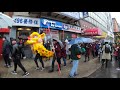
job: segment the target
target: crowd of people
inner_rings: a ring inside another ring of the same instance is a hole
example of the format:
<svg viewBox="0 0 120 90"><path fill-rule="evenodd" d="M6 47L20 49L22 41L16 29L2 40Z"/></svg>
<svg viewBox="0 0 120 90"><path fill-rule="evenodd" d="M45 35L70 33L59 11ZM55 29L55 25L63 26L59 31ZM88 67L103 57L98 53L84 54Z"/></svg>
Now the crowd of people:
<svg viewBox="0 0 120 90"><path fill-rule="evenodd" d="M76 77L74 76L78 75L77 71L79 63L79 61L81 58L81 56L84 56L84 62L86 62L90 60L90 56L91 54L93 59L97 57L102 64L103 67L105 63L106 69L107 67L108 61L112 61L112 57L114 56L116 61L118 61L119 62L117 70L120 70L120 44L110 44L107 42L106 42L103 44L98 42L88 43L81 43L70 45L69 46L68 42L63 42L64 47L61 47L61 46L58 41L53 39L53 47L51 47L51 43L49 40L46 44L45 42L44 45L48 50L51 50L55 52L54 56L48 60L52 60L51 65L51 70L50 68L49 73L54 72L54 64L56 60L58 64L58 68L57 71L61 70L61 60L63 60L65 68L67 65L66 61L68 56L70 60L71 58L71 64L72 62L73 66L69 74L69 77ZM11 61L15 62L14 63L14 70L10 73L15 74L17 74L17 66L18 66L22 69L24 73L23 76L25 76L29 75L29 74L23 65L22 66L21 59L25 59L24 46L24 40L20 38L18 38L19 40L18 42L16 39L10 38L10 42L5 38L7 37L3 37L3 42L4 40L3 46L3 50L2 52L3 58L5 62L5 67L10 68L8 67L12 67ZM43 58L36 50L36 56L35 54L34 60L36 67L37 70L41 69L42 72L43 71L45 67L44 68L44 63ZM39 59L40 63L41 61L42 68L39 67L37 60Z"/></svg>

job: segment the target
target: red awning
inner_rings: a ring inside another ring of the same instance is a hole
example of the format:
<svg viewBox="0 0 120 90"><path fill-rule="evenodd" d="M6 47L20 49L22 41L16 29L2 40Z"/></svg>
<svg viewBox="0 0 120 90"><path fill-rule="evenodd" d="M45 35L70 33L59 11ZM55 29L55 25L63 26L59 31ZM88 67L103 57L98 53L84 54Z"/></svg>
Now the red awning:
<svg viewBox="0 0 120 90"><path fill-rule="evenodd" d="M85 33L82 35L91 36L101 36L102 35L102 31L98 28L94 28L90 29L87 29L83 31Z"/></svg>
<svg viewBox="0 0 120 90"><path fill-rule="evenodd" d="M10 31L10 29L8 28L0 28L0 33L9 33Z"/></svg>

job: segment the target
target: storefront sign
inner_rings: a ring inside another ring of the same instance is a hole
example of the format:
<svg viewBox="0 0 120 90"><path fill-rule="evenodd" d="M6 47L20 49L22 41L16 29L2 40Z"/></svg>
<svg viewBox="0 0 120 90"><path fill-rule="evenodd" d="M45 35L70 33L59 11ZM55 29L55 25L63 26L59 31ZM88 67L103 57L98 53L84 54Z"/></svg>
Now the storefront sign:
<svg viewBox="0 0 120 90"><path fill-rule="evenodd" d="M62 30L68 31L72 32L81 33L81 28L80 27L68 24L64 24L63 22L63 26Z"/></svg>
<svg viewBox="0 0 120 90"><path fill-rule="evenodd" d="M101 38L105 39L107 37L107 33L103 31L102 30L102 35L100 36L95 36L95 38L98 38L103 39Z"/></svg>
<svg viewBox="0 0 120 90"><path fill-rule="evenodd" d="M102 35L102 31L98 28L91 28L93 29L88 29L84 30L84 31L83 35L92 36L101 36Z"/></svg>
<svg viewBox="0 0 120 90"><path fill-rule="evenodd" d="M57 21L50 20L46 19L40 19L40 26L43 28L49 28L47 27L54 29L62 30L62 23Z"/></svg>
<svg viewBox="0 0 120 90"><path fill-rule="evenodd" d="M79 12L59 12L62 14L69 17L76 19L80 19L80 15Z"/></svg>
<svg viewBox="0 0 120 90"><path fill-rule="evenodd" d="M40 27L40 19L36 18L26 17L17 16L13 16L13 19L15 23L13 26L25 26L36 27Z"/></svg>

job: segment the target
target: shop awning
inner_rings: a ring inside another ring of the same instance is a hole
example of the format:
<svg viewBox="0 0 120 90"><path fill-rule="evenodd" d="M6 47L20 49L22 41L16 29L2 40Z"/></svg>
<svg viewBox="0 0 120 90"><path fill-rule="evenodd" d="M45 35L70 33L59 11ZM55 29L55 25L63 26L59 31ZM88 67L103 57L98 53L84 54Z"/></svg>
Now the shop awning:
<svg viewBox="0 0 120 90"><path fill-rule="evenodd" d="M102 31L102 35L100 36L95 36L95 38L101 39L105 39L107 37L107 33Z"/></svg>
<svg viewBox="0 0 120 90"><path fill-rule="evenodd" d="M101 36L102 35L102 31L98 28L93 28L91 29L87 29L83 31L83 35L88 36Z"/></svg>
<svg viewBox="0 0 120 90"><path fill-rule="evenodd" d="M10 29L8 28L0 28L0 33L9 33L10 31Z"/></svg>
<svg viewBox="0 0 120 90"><path fill-rule="evenodd" d="M9 27L13 27L12 26L14 22L12 18L7 15L4 14L0 12L0 19L4 21ZM0 27L2 27L1 25Z"/></svg>

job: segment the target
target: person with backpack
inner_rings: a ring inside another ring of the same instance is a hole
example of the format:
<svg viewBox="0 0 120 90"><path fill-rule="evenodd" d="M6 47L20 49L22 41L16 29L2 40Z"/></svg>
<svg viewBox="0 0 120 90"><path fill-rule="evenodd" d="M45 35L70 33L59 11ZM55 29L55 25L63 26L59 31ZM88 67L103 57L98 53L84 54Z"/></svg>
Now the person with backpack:
<svg viewBox="0 0 120 90"><path fill-rule="evenodd" d="M3 36L3 46L2 53L5 63L5 67L7 67L8 68L12 66L11 63L9 56L11 51L10 43L5 36L4 38Z"/></svg>
<svg viewBox="0 0 120 90"><path fill-rule="evenodd" d="M104 44L102 50L103 51L102 58L102 66L104 66L104 62L106 62L106 67L107 69L108 60L111 60L111 46L107 43L109 42L105 42L105 46Z"/></svg>
<svg viewBox="0 0 120 90"><path fill-rule="evenodd" d="M16 70L17 72L17 65L22 69L24 73L23 76L25 76L29 75L29 74L24 67L21 62L21 53L18 43L17 45L16 39L13 39L12 42L13 46L12 59L13 57L14 67L14 71L10 72L13 74L17 74Z"/></svg>

